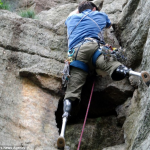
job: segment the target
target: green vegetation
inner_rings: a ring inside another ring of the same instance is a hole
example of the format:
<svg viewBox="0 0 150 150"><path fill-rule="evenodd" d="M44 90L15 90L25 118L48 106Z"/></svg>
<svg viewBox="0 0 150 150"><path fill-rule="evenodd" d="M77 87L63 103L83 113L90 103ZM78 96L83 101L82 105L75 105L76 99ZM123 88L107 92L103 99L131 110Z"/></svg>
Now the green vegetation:
<svg viewBox="0 0 150 150"><path fill-rule="evenodd" d="M28 10L23 10L19 12L19 15L24 18L30 18L35 19L35 13L33 9L26 9Z"/></svg>
<svg viewBox="0 0 150 150"><path fill-rule="evenodd" d="M0 9L10 10L10 6L8 2L3 2L0 0Z"/></svg>
<svg viewBox="0 0 150 150"><path fill-rule="evenodd" d="M0 7L3 3L1 1L1 0L0 1Z"/></svg>
<svg viewBox="0 0 150 150"><path fill-rule="evenodd" d="M29 8L28 10L27 8L24 10L20 10L18 14L22 17L25 18L30 18L35 19L35 14L36 16L34 9ZM9 3L5 0L0 0L0 9L3 9L11 11L11 8Z"/></svg>

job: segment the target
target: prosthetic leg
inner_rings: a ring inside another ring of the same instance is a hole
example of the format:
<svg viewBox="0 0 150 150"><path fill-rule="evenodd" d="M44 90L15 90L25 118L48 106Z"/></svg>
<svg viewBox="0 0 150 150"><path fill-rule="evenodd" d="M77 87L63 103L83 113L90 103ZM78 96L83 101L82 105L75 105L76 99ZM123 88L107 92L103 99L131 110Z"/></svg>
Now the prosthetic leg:
<svg viewBox="0 0 150 150"><path fill-rule="evenodd" d="M65 99L64 102L63 110L64 112L62 117L63 119L61 131L60 136L58 138L57 143L57 147L60 148L64 148L65 146L65 137L64 139L66 125L69 114L70 116L71 106L71 101L69 99Z"/></svg>
<svg viewBox="0 0 150 150"><path fill-rule="evenodd" d="M128 77L131 75L137 76L141 78L142 78L143 82L149 87L150 83L150 74L148 72L144 71L141 72L141 73L133 71L130 69L129 69L126 67L122 65L120 66L114 71L112 75L112 79L116 81L122 80L123 78Z"/></svg>

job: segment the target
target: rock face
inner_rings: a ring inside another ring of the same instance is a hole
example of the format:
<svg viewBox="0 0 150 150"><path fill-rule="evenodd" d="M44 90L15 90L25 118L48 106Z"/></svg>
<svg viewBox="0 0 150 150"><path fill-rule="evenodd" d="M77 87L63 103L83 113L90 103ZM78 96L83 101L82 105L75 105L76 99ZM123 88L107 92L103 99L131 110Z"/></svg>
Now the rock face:
<svg viewBox="0 0 150 150"><path fill-rule="evenodd" d="M85 127L80 149L83 150L89 149L90 150L102 150L106 145L109 146L113 145L122 144L124 141L123 135L123 131L121 127L117 126L117 120L115 116L111 116L107 117L100 117L94 120L93 119L89 119L87 120L87 124ZM83 120L81 120L81 121L74 125L69 125L67 126L66 135L66 144L70 146L70 149L77 149L80 136L82 128Z"/></svg>
<svg viewBox="0 0 150 150"><path fill-rule="evenodd" d="M62 108L62 102L64 95L64 90L61 85L61 75L66 57L67 47L67 35L65 24L65 20L69 13L75 9L80 1L65 0L63 1L20 1L19 4L15 0L10 2L15 9L26 5L30 8L33 4L37 12L41 12L37 16L37 20L22 18L14 13L4 10L0 10L0 88L0 145L5 146L18 146L27 147L27 149L44 150L56 150L56 142L61 124ZM107 76L104 78L96 77L96 82L86 127L81 146L82 150L88 149L97 150L145 150L150 148L149 140L150 136L149 129L149 96L149 89L139 80L140 85L136 85L136 91L129 83L128 78L118 82L114 82ZM101 11L105 11L111 19L113 26L110 30L105 31L105 41L116 47L122 46L126 48L127 56L127 60L126 64L134 69L150 71L149 60L150 35L149 31L150 19L148 13L150 2L145 0L122 0L95 0L94 2L97 6L102 7ZM89 77L83 89L81 102L78 106L78 111L73 112L72 119L69 119L66 134L66 149L72 150L77 149L78 140L80 136L81 128L93 82L92 77ZM115 109L118 115L116 117Z"/></svg>
<svg viewBox="0 0 150 150"><path fill-rule="evenodd" d="M124 10L123 16L119 23L121 27L121 41L128 49L129 60L128 63L131 66L136 67L140 64L141 71L142 70L146 70L150 73L149 60L149 52L150 44L149 37L150 33L149 32L149 28L150 22L148 21L149 19L149 15L147 15L148 6L150 6L150 2L146 1L142 1L138 0L139 1L130 1L126 6ZM148 127L149 121L149 88L142 84L140 84L139 88L135 91L133 96L131 100L131 105L128 112L127 118L124 125L125 136L125 140L127 145L127 149L134 150L139 150L150 149L150 143L148 142L150 134L149 131L149 125ZM131 56L131 52L132 54L132 59Z"/></svg>

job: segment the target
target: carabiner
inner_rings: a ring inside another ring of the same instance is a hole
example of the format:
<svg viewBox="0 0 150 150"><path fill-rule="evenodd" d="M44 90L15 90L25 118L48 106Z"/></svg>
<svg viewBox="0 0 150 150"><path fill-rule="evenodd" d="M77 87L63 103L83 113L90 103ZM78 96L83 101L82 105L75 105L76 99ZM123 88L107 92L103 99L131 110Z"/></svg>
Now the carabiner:
<svg viewBox="0 0 150 150"><path fill-rule="evenodd" d="M75 50L73 49L69 49L68 52L68 57L72 57L75 52Z"/></svg>

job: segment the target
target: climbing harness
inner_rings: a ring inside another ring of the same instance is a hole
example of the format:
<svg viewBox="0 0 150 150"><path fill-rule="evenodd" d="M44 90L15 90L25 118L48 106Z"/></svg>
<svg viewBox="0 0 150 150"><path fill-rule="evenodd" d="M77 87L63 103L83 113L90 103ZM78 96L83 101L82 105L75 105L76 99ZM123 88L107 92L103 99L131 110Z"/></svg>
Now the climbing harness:
<svg viewBox="0 0 150 150"><path fill-rule="evenodd" d="M83 41L78 44L73 48L70 50L68 50L68 58L65 62L64 70L62 72L63 76L62 79L62 84L63 84L65 88L66 86L69 81L70 74L69 76L70 69L70 65L71 66L81 69L86 72L89 73L89 68L87 64L81 61L77 60L76 60L78 52L81 46L82 45L87 42L93 42L91 41L96 39L90 38L85 38L84 41ZM115 48L111 48L113 47L107 44L106 45L100 44L99 44L99 48L95 51L92 57L92 62L93 66L96 66L96 61L98 57L102 54L103 55L105 60L108 61L110 61L110 59L121 62L125 64L127 59L126 58L125 53L125 49L123 49L120 47L119 49ZM75 48L78 48L76 52L75 58L73 60L73 56L75 53Z"/></svg>
<svg viewBox="0 0 150 150"><path fill-rule="evenodd" d="M76 60L78 53L79 50L82 44L83 45L85 43L90 42L86 39L84 39L84 40L75 46L74 48L78 48L74 59L70 64L70 66L71 66L81 69L86 72L89 73L89 69L87 64L81 61L77 60Z"/></svg>
<svg viewBox="0 0 150 150"><path fill-rule="evenodd" d="M79 141L77 150L81 149L80 148L82 138L85 126L86 122L89 109L91 101L94 88L95 82L94 80L91 92L89 101L86 113L83 125L82 130L80 137L80 140Z"/></svg>
<svg viewBox="0 0 150 150"><path fill-rule="evenodd" d="M74 48L78 48L76 52L76 54L74 60L70 63L70 67L71 66L81 69L86 72L89 73L89 68L87 64L81 61L77 60L76 60L78 52L81 46L82 45L88 42L98 42L96 39L92 38L85 38L85 39L74 47ZM94 54L92 58L93 63L96 64L96 61L99 56L100 54L101 56L101 52L99 48Z"/></svg>

